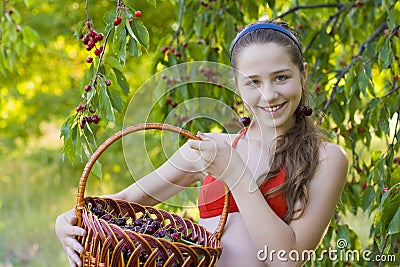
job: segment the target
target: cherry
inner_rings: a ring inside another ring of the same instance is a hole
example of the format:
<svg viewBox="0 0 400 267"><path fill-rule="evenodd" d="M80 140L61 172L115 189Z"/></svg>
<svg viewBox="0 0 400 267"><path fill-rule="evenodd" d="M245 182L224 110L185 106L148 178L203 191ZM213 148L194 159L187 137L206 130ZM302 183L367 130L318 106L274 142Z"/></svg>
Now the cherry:
<svg viewBox="0 0 400 267"><path fill-rule="evenodd" d="M390 188L387 187L383 188L382 193L384 194L388 191L390 190L388 189Z"/></svg>
<svg viewBox="0 0 400 267"><path fill-rule="evenodd" d="M171 104L173 108L176 108L178 105L178 103L176 102L174 102Z"/></svg>
<svg viewBox="0 0 400 267"><path fill-rule="evenodd" d="M84 45L88 45L89 41L90 41L89 37L85 36L86 37L82 38L82 42Z"/></svg>
<svg viewBox="0 0 400 267"><path fill-rule="evenodd" d="M185 42L181 45L185 48L188 46L187 42Z"/></svg>
<svg viewBox="0 0 400 267"><path fill-rule="evenodd" d="M103 219L107 221L111 220L111 215L109 214L105 214L103 217Z"/></svg>
<svg viewBox="0 0 400 267"><path fill-rule="evenodd" d="M390 34L390 30L389 29L385 29L384 32L385 36L386 35Z"/></svg>
<svg viewBox="0 0 400 267"><path fill-rule="evenodd" d="M320 86L318 85L315 86L315 91L319 91L320 90Z"/></svg>
<svg viewBox="0 0 400 267"><path fill-rule="evenodd" d="M77 113L78 112L85 110L85 107L81 105L79 105L76 109Z"/></svg>
<svg viewBox="0 0 400 267"><path fill-rule="evenodd" d="M134 19L129 19L128 21L130 26L132 26L133 20Z"/></svg>
<svg viewBox="0 0 400 267"><path fill-rule="evenodd" d="M108 78L105 82L106 86L110 86L111 84L111 80L109 79Z"/></svg>
<svg viewBox="0 0 400 267"><path fill-rule="evenodd" d="M102 54L103 49L103 45L102 44L99 48L95 49L94 53L96 56L100 56L101 52Z"/></svg>
<svg viewBox="0 0 400 267"><path fill-rule="evenodd" d="M396 159L395 157L393 161L395 162L393 163L400 164L400 158L396 157Z"/></svg>
<svg viewBox="0 0 400 267"><path fill-rule="evenodd" d="M243 117L239 119L239 121L242 125L242 126L246 127L249 126L251 121L249 117Z"/></svg>
<svg viewBox="0 0 400 267"><path fill-rule="evenodd" d="M80 123L80 128L83 129L84 129L86 122L87 122L86 117L83 117Z"/></svg>
<svg viewBox="0 0 400 267"><path fill-rule="evenodd" d="M305 108L304 115L309 116L312 114L312 110L313 111L311 107L307 106Z"/></svg>
<svg viewBox="0 0 400 267"><path fill-rule="evenodd" d="M366 189L367 185L368 184L364 182L363 184L362 182L362 188L365 189Z"/></svg>
<svg viewBox="0 0 400 267"><path fill-rule="evenodd" d="M175 56L179 58L182 57L182 53L180 52L178 52L174 55L177 55Z"/></svg>
<svg viewBox="0 0 400 267"><path fill-rule="evenodd" d="M358 133L364 133L365 131L366 130L362 127L361 127L359 128L358 129Z"/></svg>
<svg viewBox="0 0 400 267"><path fill-rule="evenodd" d="M114 21L114 26L118 26L122 21L122 18L118 16L117 16Z"/></svg>
<svg viewBox="0 0 400 267"><path fill-rule="evenodd" d="M394 81L398 81L399 77L398 75L395 75L393 79Z"/></svg>
<svg viewBox="0 0 400 267"><path fill-rule="evenodd" d="M93 58L89 56L86 58L86 62L88 63L92 63L93 62Z"/></svg>
<svg viewBox="0 0 400 267"><path fill-rule="evenodd" d="M100 119L97 115L95 115L91 117L93 123L98 124Z"/></svg>
<svg viewBox="0 0 400 267"><path fill-rule="evenodd" d="M176 242L177 241L178 241L181 237L179 233L172 233L171 236L172 240Z"/></svg>
<svg viewBox="0 0 400 267"><path fill-rule="evenodd" d="M358 6L364 6L365 2L363 1L357 1L356 4Z"/></svg>
<svg viewBox="0 0 400 267"><path fill-rule="evenodd" d="M135 10L134 16L138 18L140 18L142 16L142 12L138 10L136 12Z"/></svg>
<svg viewBox="0 0 400 267"><path fill-rule="evenodd" d="M14 13L14 10L10 8L8 11L8 14L11 15Z"/></svg>
<svg viewBox="0 0 400 267"><path fill-rule="evenodd" d="M164 53L167 51L168 51L168 47L167 46L163 46L161 49L161 52Z"/></svg>
<svg viewBox="0 0 400 267"><path fill-rule="evenodd" d="M105 36L101 33L98 33L96 36L96 40L98 41L102 41L104 37Z"/></svg>
<svg viewBox="0 0 400 267"><path fill-rule="evenodd" d="M90 91L91 87L91 85L89 84L87 84L84 89L85 89L86 92Z"/></svg>
<svg viewBox="0 0 400 267"><path fill-rule="evenodd" d="M86 46L86 50L89 51L91 51L95 45L95 43L89 42Z"/></svg>

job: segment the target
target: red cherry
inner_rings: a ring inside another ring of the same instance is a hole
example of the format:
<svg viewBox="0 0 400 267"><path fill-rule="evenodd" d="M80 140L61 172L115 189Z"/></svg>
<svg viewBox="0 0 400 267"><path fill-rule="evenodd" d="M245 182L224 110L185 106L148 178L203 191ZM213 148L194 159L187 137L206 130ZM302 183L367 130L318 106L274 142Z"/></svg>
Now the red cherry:
<svg viewBox="0 0 400 267"><path fill-rule="evenodd" d="M100 119L97 115L95 115L91 117L92 122L96 124L98 124Z"/></svg>
<svg viewBox="0 0 400 267"><path fill-rule="evenodd" d="M172 100L168 98L166 100L166 104L169 105L172 103Z"/></svg>
<svg viewBox="0 0 400 267"><path fill-rule="evenodd" d="M136 12L135 10L134 16L138 18L140 18L142 16L142 12L138 10Z"/></svg>
<svg viewBox="0 0 400 267"><path fill-rule="evenodd" d="M79 105L76 109L77 112L83 111L85 108L84 106Z"/></svg>
<svg viewBox="0 0 400 267"><path fill-rule="evenodd" d="M111 80L107 79L105 82L106 86L110 86L111 84Z"/></svg>
<svg viewBox="0 0 400 267"><path fill-rule="evenodd" d="M364 182L363 184L362 182L362 188L365 189L366 189L367 185L368 184Z"/></svg>
<svg viewBox="0 0 400 267"><path fill-rule="evenodd" d="M168 51L168 47L167 46L163 46L161 49L161 52L164 53L167 51Z"/></svg>
<svg viewBox="0 0 400 267"><path fill-rule="evenodd" d="M390 188L386 187L384 189L383 187L382 194L384 194L388 191L389 191Z"/></svg>
<svg viewBox="0 0 400 267"><path fill-rule="evenodd" d="M86 58L86 62L88 63L92 63L93 62L93 58L89 56Z"/></svg>
<svg viewBox="0 0 400 267"><path fill-rule="evenodd" d="M98 33L96 36L96 40L101 41L104 39L104 35L102 33Z"/></svg>
<svg viewBox="0 0 400 267"><path fill-rule="evenodd" d="M396 159L395 157L393 161L395 162L393 163L400 164L400 158L396 157Z"/></svg>
<svg viewBox="0 0 400 267"><path fill-rule="evenodd" d="M87 84L84 89L85 89L86 92L90 91L91 87L91 85L89 84Z"/></svg>
<svg viewBox="0 0 400 267"><path fill-rule="evenodd" d="M366 130L362 127L361 127L359 128L358 129L358 133L364 133L365 131Z"/></svg>
<svg viewBox="0 0 400 267"><path fill-rule="evenodd" d="M132 26L133 20L134 19L129 19L128 21L130 26Z"/></svg>
<svg viewBox="0 0 400 267"><path fill-rule="evenodd" d="M178 103L176 102L174 102L171 104L173 108L176 108L178 105Z"/></svg>
<svg viewBox="0 0 400 267"><path fill-rule="evenodd" d="M118 16L117 16L114 21L114 26L118 26L122 21L122 18Z"/></svg>
<svg viewBox="0 0 400 267"><path fill-rule="evenodd" d="M185 42L181 45L185 48L188 46L187 42Z"/></svg>
<svg viewBox="0 0 400 267"><path fill-rule="evenodd" d="M89 41L89 39L86 35L83 39L82 37L82 42L83 44L88 45Z"/></svg>
<svg viewBox="0 0 400 267"><path fill-rule="evenodd" d="M359 174L362 172L362 169L359 167L356 168L356 169Z"/></svg>
<svg viewBox="0 0 400 267"><path fill-rule="evenodd" d="M175 56L179 58L182 57L182 53L180 52L178 52L174 55L177 55Z"/></svg>
<svg viewBox="0 0 400 267"><path fill-rule="evenodd" d="M356 4L358 6L362 6L366 3L363 1L357 1Z"/></svg>
<svg viewBox="0 0 400 267"><path fill-rule="evenodd" d="M393 79L394 81L398 81L399 77L398 75L395 75Z"/></svg>
<svg viewBox="0 0 400 267"><path fill-rule="evenodd" d="M390 30L389 29L385 29L384 32L385 36L386 35L390 34Z"/></svg>
<svg viewBox="0 0 400 267"><path fill-rule="evenodd" d="M319 91L320 90L320 86L318 85L315 86L315 91Z"/></svg>
<svg viewBox="0 0 400 267"><path fill-rule="evenodd" d="M239 122L243 125L241 126L245 127L249 126L251 121L249 117L243 117L239 119Z"/></svg>

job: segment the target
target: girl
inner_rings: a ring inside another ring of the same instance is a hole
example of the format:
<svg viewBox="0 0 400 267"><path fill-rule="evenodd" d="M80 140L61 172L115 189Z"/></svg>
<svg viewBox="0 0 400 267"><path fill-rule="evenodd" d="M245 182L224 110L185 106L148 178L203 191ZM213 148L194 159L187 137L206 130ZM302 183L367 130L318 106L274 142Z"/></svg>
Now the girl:
<svg viewBox="0 0 400 267"><path fill-rule="evenodd" d="M234 70L234 78L237 89L252 116L251 124L237 134L197 134L202 140L189 140L162 166L120 192L109 197L140 203L144 205L154 205L178 193L183 187L188 186L199 180L203 181L199 195L200 224L213 233L217 225L223 207L223 182L227 184L231 192L230 212L221 240L223 251L217 266L223 267L264 266L301 266L308 259L302 256L302 252L316 249L328 226L346 179L348 160L344 151L337 145L323 141L322 136L310 118L311 108L304 106L306 95L307 63L303 61L301 46L295 32L284 22L258 22L248 26L236 37L231 46L231 63ZM81 266L79 254L84 250L74 237L86 235L84 230L76 226L76 214L71 210L60 215L56 222L56 232L68 256L71 266Z"/></svg>

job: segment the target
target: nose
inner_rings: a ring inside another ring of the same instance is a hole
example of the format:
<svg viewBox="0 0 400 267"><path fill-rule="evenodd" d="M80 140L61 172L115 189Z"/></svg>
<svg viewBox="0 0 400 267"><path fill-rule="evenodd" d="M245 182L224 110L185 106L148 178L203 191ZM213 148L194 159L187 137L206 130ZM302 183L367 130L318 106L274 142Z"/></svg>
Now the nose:
<svg viewBox="0 0 400 267"><path fill-rule="evenodd" d="M269 83L263 83L262 86L259 87L261 98L260 100L262 100L266 102L272 102L278 98L278 93L273 86Z"/></svg>

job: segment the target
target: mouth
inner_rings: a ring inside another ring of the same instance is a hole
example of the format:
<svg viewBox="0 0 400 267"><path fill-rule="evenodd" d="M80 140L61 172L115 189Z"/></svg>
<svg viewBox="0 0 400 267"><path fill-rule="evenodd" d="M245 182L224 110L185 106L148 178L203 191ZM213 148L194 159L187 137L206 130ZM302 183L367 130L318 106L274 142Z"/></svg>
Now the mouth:
<svg viewBox="0 0 400 267"><path fill-rule="evenodd" d="M282 108L286 103L285 101L284 103L277 105L270 106L266 107L263 107L262 109L272 114L274 114L278 112L278 111L282 109Z"/></svg>

